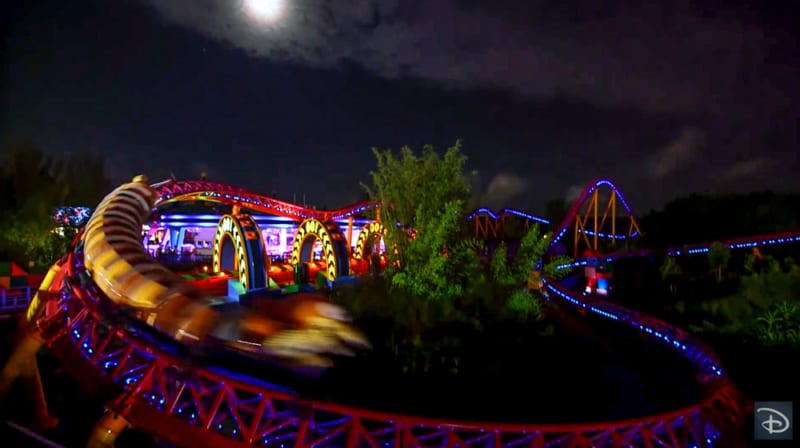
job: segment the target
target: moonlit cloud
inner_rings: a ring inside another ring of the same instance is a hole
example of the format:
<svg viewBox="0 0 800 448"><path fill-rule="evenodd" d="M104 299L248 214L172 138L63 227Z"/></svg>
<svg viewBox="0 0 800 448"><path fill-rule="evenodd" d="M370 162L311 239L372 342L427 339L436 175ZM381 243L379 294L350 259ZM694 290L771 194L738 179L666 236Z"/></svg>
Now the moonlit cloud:
<svg viewBox="0 0 800 448"><path fill-rule="evenodd" d="M482 197L481 205L497 209L510 206L518 199L520 195L526 191L528 187L526 180L516 175L509 173L499 173L490 180L487 190Z"/></svg>
<svg viewBox="0 0 800 448"><path fill-rule="evenodd" d="M585 189L587 185L585 184L575 184L570 186L565 193L564 198L564 202L570 205L578 199Z"/></svg>
<svg viewBox="0 0 800 448"><path fill-rule="evenodd" d="M734 104L748 105L746 99L774 95L784 90L774 82L772 91L760 90L756 94L740 80L766 76L766 32L756 26L720 15L701 17L682 2L668 2L670 7L632 4L617 9L578 2L467 2L463 0L427 0L413 3L396 0L288 0L281 18L272 24L254 23L244 11L242 0L144 0L166 20L243 49L254 57L297 63L320 68L337 68L344 62L356 63L372 73L386 78L413 77L431 81L450 88L493 86L534 97L571 96L598 103L631 105L652 110L686 111L695 108L720 111L731 105L730 92L740 92ZM793 79L794 68L785 67L779 79Z"/></svg>
<svg viewBox="0 0 800 448"><path fill-rule="evenodd" d="M563 198L565 204L570 207L576 203L582 195L597 179L593 179L582 183L577 183L568 187ZM601 214L603 209L608 202L613 191L607 186L601 186L595 190L598 194L598 202L600 209ZM591 206L592 195L588 195L581 203L581 209L585 211Z"/></svg>
<svg viewBox="0 0 800 448"><path fill-rule="evenodd" d="M656 152L651 164L652 175L656 178L662 178L675 172L694 160L697 156L705 143L705 134L699 130L685 127L673 141Z"/></svg>
<svg viewBox="0 0 800 448"><path fill-rule="evenodd" d="M724 170L719 177L722 181L736 181L756 177L765 172L772 172L776 171L777 166L782 162L781 157L776 156L770 157L757 156L752 158L735 163Z"/></svg>

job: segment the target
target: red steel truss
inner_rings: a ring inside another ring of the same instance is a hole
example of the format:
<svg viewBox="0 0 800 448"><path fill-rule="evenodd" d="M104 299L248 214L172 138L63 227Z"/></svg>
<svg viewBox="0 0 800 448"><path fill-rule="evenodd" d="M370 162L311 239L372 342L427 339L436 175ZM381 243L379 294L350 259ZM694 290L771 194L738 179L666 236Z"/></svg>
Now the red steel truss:
<svg viewBox="0 0 800 448"><path fill-rule="evenodd" d="M170 180L153 186L161 195L160 203L175 201L190 201L195 200L215 202L241 206L259 212L286 217L299 221L310 218L315 218L323 222L340 220L356 214L362 213L374 205L368 201L363 201L338 210L317 210L281 201L237 187L219 183L202 180L196 181L174 181Z"/></svg>
<svg viewBox="0 0 800 448"><path fill-rule="evenodd" d="M72 260L67 268L73 284L52 298L39 322L45 341L73 372L91 382L104 381L121 392L107 407L133 425L180 446L213 447L393 447L503 448L518 447L541 448L558 446L581 447L711 447L718 435L741 425L743 413L737 391L724 376L702 376L707 395L699 404L676 411L632 420L588 424L538 425L456 422L398 415L307 400L239 375L223 373L192 365L107 318L98 306L100 294L93 285L83 288L76 286L81 263ZM664 323L648 317L647 324L680 341L689 336ZM566 290L558 287L551 290L559 295Z"/></svg>

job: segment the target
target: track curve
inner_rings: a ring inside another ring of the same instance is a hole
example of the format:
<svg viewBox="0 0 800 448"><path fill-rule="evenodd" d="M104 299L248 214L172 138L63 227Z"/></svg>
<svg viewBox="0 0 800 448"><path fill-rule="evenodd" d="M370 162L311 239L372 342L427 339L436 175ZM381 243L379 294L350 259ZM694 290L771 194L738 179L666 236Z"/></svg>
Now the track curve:
<svg viewBox="0 0 800 448"><path fill-rule="evenodd" d="M687 333L651 317L614 305L580 296L556 284L544 281L548 296L640 329L683 353L696 367L707 398L694 406L632 420L562 425L526 425L451 421L399 415L305 400L294 392L231 372L188 365L185 359L165 350L119 322L111 322L100 306L104 299L94 285L79 286L84 268L77 251L64 265L65 285L54 307L38 320L47 344L62 356L76 375L94 383L103 382L121 389L122 395L108 406L135 426L183 446L273 446L291 444L298 446L420 446L506 447L515 446L710 446L720 433L741 424L742 414L738 393L725 376L715 355L708 349L694 342Z"/></svg>
<svg viewBox="0 0 800 448"><path fill-rule="evenodd" d="M148 185L144 176L137 176L132 181L121 185L106 196L94 211L82 232L79 242L72 251L80 251L88 279L117 307L125 310L157 331L186 345L206 345L211 339L239 352L283 361L298 366L325 368L331 365L330 355L352 353L351 348L369 345L359 332L350 326L346 311L329 302L310 296L297 295L282 302L282 310L272 309L270 316L243 308L225 314L214 306L215 299L158 263L145 251L141 238L141 230L160 194ZM260 232L254 232L246 238L260 242ZM243 222L248 218L242 215L235 218Z"/></svg>
<svg viewBox="0 0 800 448"><path fill-rule="evenodd" d="M646 257L653 255L664 255L672 257L689 256L707 253L714 242L705 242L688 245L678 246L671 246L664 248L650 248L638 249L626 252L618 252L606 254L593 258L579 259L567 264L559 265L558 269L569 269L577 267L589 266L600 261L605 261L609 262L624 258ZM800 243L800 231L782 232L719 240L718 242L731 250L752 249L792 243Z"/></svg>
<svg viewBox="0 0 800 448"><path fill-rule="evenodd" d="M711 350L694 341L686 332L649 316L582 295L545 279L543 285L546 296L638 329L678 351L694 365L706 397L694 406L632 420L561 425L527 425L454 421L406 416L307 400L290 389L232 372L194 363L178 350L171 350L136 324L108 307L105 295L87 274L82 250L78 245L64 261L61 271L64 282L56 282L37 322L47 343L74 374L88 383L103 384L121 393L107 406L135 426L181 446L250 447L255 446L340 447L411 447L496 447L527 446L538 447L571 446L595 447L652 446L710 446L722 433L739 426L746 411L740 405L740 397ZM309 210L232 187L208 182L166 182L155 186L161 204L174 200L212 200L295 218L339 219L364 210L372 205L363 203L335 211ZM604 181L599 181L586 188L590 192Z"/></svg>
<svg viewBox="0 0 800 448"><path fill-rule="evenodd" d="M635 221L636 220L632 209L630 205L614 182L608 179L602 178L598 178L587 185L575 201L567 213L559 226L553 233L553 238L550 244L551 247L557 244L567 233L571 227L572 223L578 215L582 207L587 201L592 193L593 193L601 186L607 186L611 188L612 194L616 194L620 200L626 213ZM631 236L636 236L635 231Z"/></svg>

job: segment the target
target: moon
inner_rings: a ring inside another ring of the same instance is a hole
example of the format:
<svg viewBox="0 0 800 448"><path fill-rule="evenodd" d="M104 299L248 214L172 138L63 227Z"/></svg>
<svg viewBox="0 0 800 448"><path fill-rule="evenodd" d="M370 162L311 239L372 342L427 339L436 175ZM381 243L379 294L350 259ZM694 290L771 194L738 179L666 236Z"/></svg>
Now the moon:
<svg viewBox="0 0 800 448"><path fill-rule="evenodd" d="M244 1L247 13L252 17L259 20L270 22L277 20L282 14L284 7L284 0L246 0Z"/></svg>

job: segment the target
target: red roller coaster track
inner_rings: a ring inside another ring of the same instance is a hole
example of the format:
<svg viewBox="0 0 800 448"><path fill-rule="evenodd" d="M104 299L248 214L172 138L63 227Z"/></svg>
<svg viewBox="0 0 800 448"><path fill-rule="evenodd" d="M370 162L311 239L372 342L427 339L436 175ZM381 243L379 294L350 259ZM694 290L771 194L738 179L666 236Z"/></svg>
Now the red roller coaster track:
<svg viewBox="0 0 800 448"><path fill-rule="evenodd" d="M120 392L107 407L133 425L180 446L213 447L293 446L298 447L541 447L711 447L721 435L740 426L747 411L712 351L694 341L687 333L649 316L576 293L545 279L544 289L548 297L640 329L645 336L655 338L685 356L695 366L705 394L702 401L687 408L633 420L563 425L511 424L460 422L391 414L321 402L307 401L292 393L237 373L195 366L171 354L127 326L114 324L97 305L100 292L94 285L80 287L83 270L81 252L74 252L65 259L61 273L66 282L56 282L38 324L47 345L63 358L64 364L75 376L92 385L107 384ZM295 218L337 219L370 207L365 203L335 211L309 210L232 187L206 182L169 182L158 185L164 201L208 199ZM597 181L587 191L607 182ZM576 203L572 215L581 207Z"/></svg>
<svg viewBox="0 0 800 448"><path fill-rule="evenodd" d="M40 323L47 344L69 358L66 365L79 377L96 387L98 383L114 384L123 390L119 397L107 406L135 426L182 446L214 446L237 447L268 446L329 447L503 447L522 446L533 447L572 446L589 447L664 446L710 446L720 432L739 425L741 416L737 391L721 373L715 373L715 359L703 349L695 348L691 355L698 368L707 396L696 405L672 412L623 421L564 425L519 425L446 421L390 414L332 404L306 401L293 394L271 388L235 374L188 367L184 361L130 334L127 329L104 323L91 287L83 289L73 285L58 300L53 312L43 317ZM692 342L687 334L662 322L616 307L597 308L603 304L585 302L585 306L607 313L626 313L630 324L646 326L651 334L670 338L685 347ZM82 267L70 257L65 267L66 275L73 278ZM547 284L553 294L579 300L561 287Z"/></svg>
<svg viewBox="0 0 800 448"><path fill-rule="evenodd" d="M240 206L258 212L291 218L299 221L310 218L314 218L323 221L335 221L363 212L373 206L372 202L364 201L336 210L323 211L300 206L248 191L238 187L207 181L176 181L170 180L153 185L161 196L160 203L179 201L202 200Z"/></svg>

